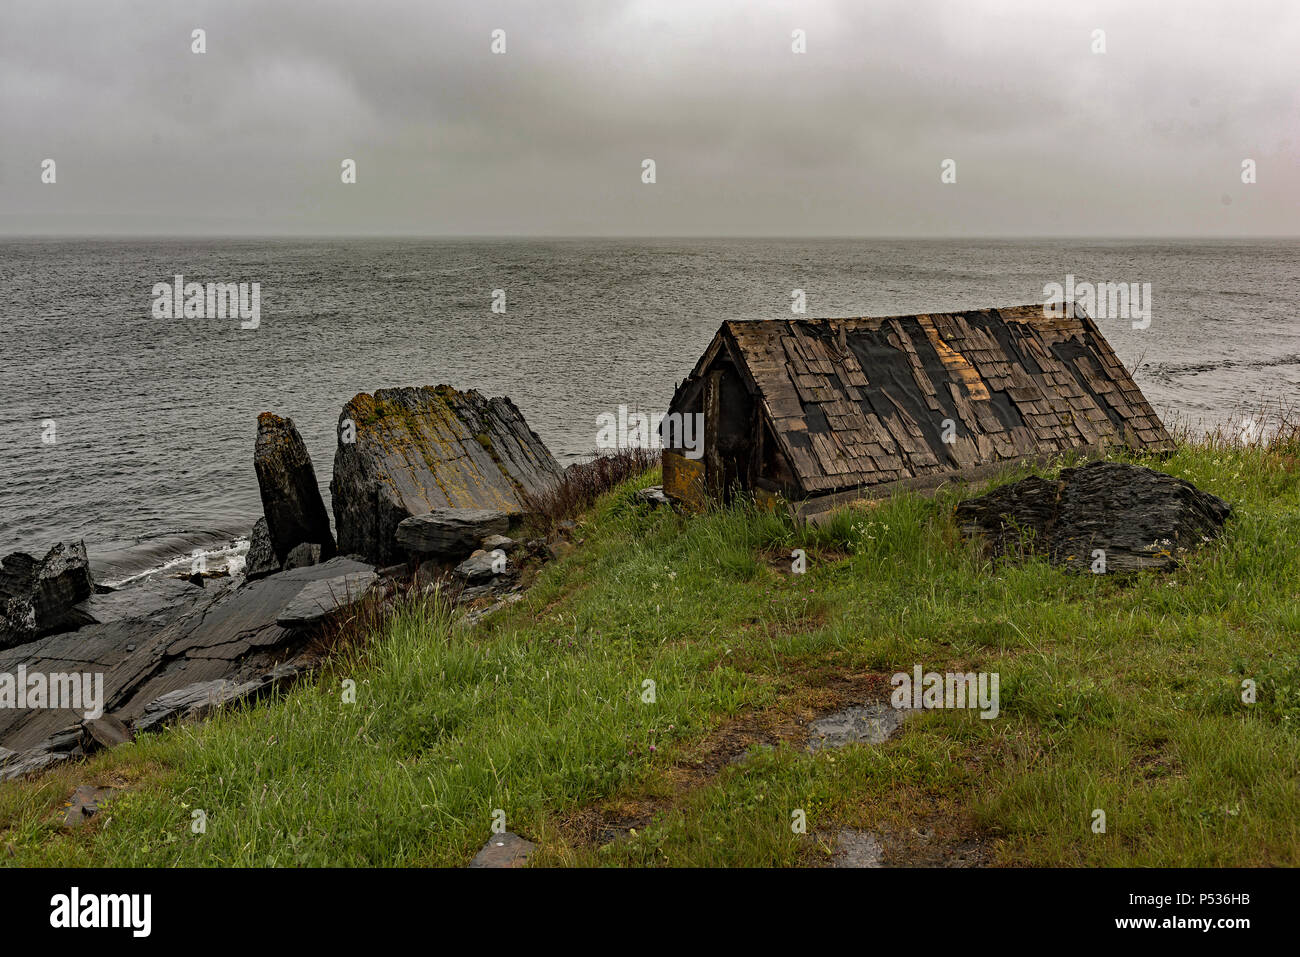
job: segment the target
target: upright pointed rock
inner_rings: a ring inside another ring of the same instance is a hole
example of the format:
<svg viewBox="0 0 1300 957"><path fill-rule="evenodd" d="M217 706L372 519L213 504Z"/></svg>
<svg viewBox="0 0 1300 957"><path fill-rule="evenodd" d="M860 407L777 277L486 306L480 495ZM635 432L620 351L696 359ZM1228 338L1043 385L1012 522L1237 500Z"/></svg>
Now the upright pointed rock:
<svg viewBox="0 0 1300 957"><path fill-rule="evenodd" d="M292 420L266 412L259 415L254 460L266 522L276 559L282 564L292 549L303 543L320 544L322 562L333 557L336 551L327 511L322 500L311 460L304 443Z"/></svg>

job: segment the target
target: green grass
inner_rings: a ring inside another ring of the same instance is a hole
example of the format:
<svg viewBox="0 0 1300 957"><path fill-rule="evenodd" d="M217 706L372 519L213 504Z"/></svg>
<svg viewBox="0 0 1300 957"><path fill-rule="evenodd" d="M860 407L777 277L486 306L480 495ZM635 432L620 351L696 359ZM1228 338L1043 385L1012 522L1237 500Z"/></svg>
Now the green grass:
<svg viewBox="0 0 1300 957"><path fill-rule="evenodd" d="M942 863L954 848L978 843L985 863L1052 865L1248 865L1300 863L1300 470L1293 450L1201 445L1149 464L1229 500L1237 511L1224 536L1169 573L1119 577L1067 573L1040 561L995 565L959 537L950 517L960 489L847 509L822 528L797 528L787 518L739 506L691 519L637 505L630 496L651 474L613 490L579 525L580 547L544 570L525 600L470 630L456 625L435 600L413 603L313 680L278 698L156 735L37 779L0 786L0 862L21 865L464 865L489 836L497 808L510 829L540 844L536 865L803 865L823 863L840 827L871 828L885 835L891 860ZM890 673L926 669L998 672L1002 712L995 721L953 711L918 714L887 744L806 754L799 724L832 706L887 696ZM81 782L124 787L102 814L75 832L62 828L61 804ZM729 759L760 737L779 742L738 766ZM806 575L787 573L793 548L809 552ZM1257 682L1257 703L1241 702L1241 681ZM1094 808L1106 813L1106 833L1091 831ZM805 813L807 834L791 830L795 810ZM343 701L344 680L356 681L356 703ZM190 827L195 810L206 813L205 834ZM655 702L643 701L645 681L654 681Z"/></svg>

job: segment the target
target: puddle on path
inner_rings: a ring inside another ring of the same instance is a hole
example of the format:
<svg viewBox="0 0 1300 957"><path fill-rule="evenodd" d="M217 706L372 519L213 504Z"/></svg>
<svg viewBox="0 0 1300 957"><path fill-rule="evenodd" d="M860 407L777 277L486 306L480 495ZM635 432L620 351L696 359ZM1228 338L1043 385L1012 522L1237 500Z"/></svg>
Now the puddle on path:
<svg viewBox="0 0 1300 957"><path fill-rule="evenodd" d="M855 743L876 744L884 742L900 728L908 711L894 708L889 702L862 706L852 706L817 719L809 725L808 751L813 752L826 748L836 748Z"/></svg>

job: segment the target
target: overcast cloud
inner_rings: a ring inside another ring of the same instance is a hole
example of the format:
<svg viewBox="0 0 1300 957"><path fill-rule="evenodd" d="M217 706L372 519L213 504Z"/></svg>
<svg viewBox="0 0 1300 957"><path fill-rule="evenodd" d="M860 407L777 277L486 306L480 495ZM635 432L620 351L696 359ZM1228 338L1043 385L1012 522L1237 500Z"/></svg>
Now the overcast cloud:
<svg viewBox="0 0 1300 957"><path fill-rule="evenodd" d="M9 234L800 235L1295 235L1300 232L1300 3L1274 2L1049 3L1042 0L934 2L707 0L443 3L429 0L138 2L0 0L0 232ZM357 184L339 182L344 158L357 161ZM41 161L57 161L57 184L41 184ZM491 31L506 30L507 53L490 53ZM194 28L206 29L207 53L190 53ZM956 160L957 183L940 183L940 163ZM791 53L793 29L806 30L807 54ZM657 183L640 182L645 157L657 162ZM1242 160L1256 161L1258 183L1241 182ZM1105 30L1106 53L1091 52L1096 28Z"/></svg>

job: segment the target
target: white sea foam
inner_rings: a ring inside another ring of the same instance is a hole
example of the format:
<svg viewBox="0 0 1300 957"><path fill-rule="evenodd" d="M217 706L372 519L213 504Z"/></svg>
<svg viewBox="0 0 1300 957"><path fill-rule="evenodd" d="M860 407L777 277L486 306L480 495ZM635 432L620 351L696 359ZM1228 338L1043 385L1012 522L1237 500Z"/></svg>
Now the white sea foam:
<svg viewBox="0 0 1300 957"><path fill-rule="evenodd" d="M241 575L245 566L249 542L248 537L241 537L232 542L210 548L197 549L189 553L171 558L156 566L118 580L102 582L108 587L119 588L156 576L178 575L196 568L196 562L208 574L225 570L231 577Z"/></svg>

